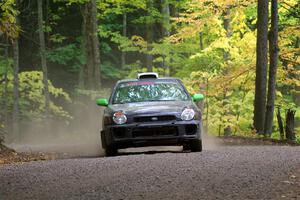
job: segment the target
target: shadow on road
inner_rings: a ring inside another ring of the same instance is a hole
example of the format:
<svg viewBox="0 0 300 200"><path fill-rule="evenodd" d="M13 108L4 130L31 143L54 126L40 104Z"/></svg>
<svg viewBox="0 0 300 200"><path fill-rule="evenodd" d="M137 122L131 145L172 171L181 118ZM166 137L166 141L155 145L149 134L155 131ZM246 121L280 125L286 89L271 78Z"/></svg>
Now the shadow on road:
<svg viewBox="0 0 300 200"><path fill-rule="evenodd" d="M166 153L183 153L187 152L182 150L182 146L155 146L153 147L145 147L135 148L121 149L118 151L118 155L120 156L125 155L132 155L149 154Z"/></svg>

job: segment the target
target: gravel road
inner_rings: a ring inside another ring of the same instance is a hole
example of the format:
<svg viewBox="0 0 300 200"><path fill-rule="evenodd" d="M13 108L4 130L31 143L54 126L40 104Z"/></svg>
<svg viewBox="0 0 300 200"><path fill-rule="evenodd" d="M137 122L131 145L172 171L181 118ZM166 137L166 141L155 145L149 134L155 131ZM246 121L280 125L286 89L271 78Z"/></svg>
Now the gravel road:
<svg viewBox="0 0 300 200"><path fill-rule="evenodd" d="M276 146L250 146L246 147L236 146L227 146L214 149L207 149L200 153L161 152L153 154L127 154L115 157L105 158L83 158L32 162L23 164L7 165L0 167L0 199L100 199L170 199L175 200L180 199L300 199L300 147Z"/></svg>

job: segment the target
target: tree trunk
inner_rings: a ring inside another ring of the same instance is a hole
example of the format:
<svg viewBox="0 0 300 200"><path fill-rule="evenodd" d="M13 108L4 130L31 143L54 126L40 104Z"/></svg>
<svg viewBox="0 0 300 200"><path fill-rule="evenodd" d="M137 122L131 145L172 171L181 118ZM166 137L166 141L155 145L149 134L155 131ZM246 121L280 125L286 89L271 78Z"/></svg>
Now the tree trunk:
<svg viewBox="0 0 300 200"><path fill-rule="evenodd" d="M204 49L203 42L203 33L201 32L199 33L200 45L200 50L203 50Z"/></svg>
<svg viewBox="0 0 300 200"><path fill-rule="evenodd" d="M300 107L300 93L298 92L293 92L292 94L294 101L296 105L296 106ZM295 43L295 48L299 48L300 44L300 36L297 36ZM296 87L295 85L295 90L298 91L300 91L300 87L298 84ZM300 75L298 73L297 77L299 81L300 78ZM298 54L297 56L297 53L295 57L300 55ZM299 119L298 122L300 123ZM297 59L296 57L295 60Z"/></svg>
<svg viewBox="0 0 300 200"><path fill-rule="evenodd" d="M226 32L226 36L229 40L232 34L231 29L231 22L230 15L231 7L232 6L228 5L225 11L224 16L224 28ZM230 56L230 52L226 51L224 53L224 59L226 64L226 68L223 73L224 77L228 75L229 65ZM225 106L229 104L229 99L227 95L227 89L225 88L224 87L223 105L223 107L227 107ZM224 126L224 136L230 136L232 133L231 127L230 126L226 126L225 128ZM223 122L225 122L224 120L226 115L231 114L227 111L224 111L222 119L223 119Z"/></svg>
<svg viewBox="0 0 300 200"><path fill-rule="evenodd" d="M269 37L269 48L270 62L269 71L268 88L267 101L266 114L265 125L265 129L264 133L269 135L269 137L272 133L273 120L274 112L274 106L276 87L276 74L277 70L278 50L278 4L277 0L272 0L271 11L271 29Z"/></svg>
<svg viewBox="0 0 300 200"><path fill-rule="evenodd" d="M8 67L6 64L5 68L4 79L4 90L3 92L4 104L3 108L4 112L4 123L5 129L8 129L8 81L9 83L8 76ZM7 38L6 40L5 57L7 60L9 56L9 52L8 50L9 46L9 42Z"/></svg>
<svg viewBox="0 0 300 200"><path fill-rule="evenodd" d="M278 124L280 136L281 141L282 140L284 140L284 128L282 119L280 109L278 106L277 117Z"/></svg>
<svg viewBox="0 0 300 200"><path fill-rule="evenodd" d="M268 46L268 0L258 0L258 7L257 14L258 12L257 28L257 32L256 63L256 71L255 90L254 113L254 128L258 134L264 134L264 125L266 110L266 95L267 73L267 66L268 60L267 56Z"/></svg>
<svg viewBox="0 0 300 200"><path fill-rule="evenodd" d="M16 37L12 43L13 51L13 62L14 60L13 67L13 103L12 122L12 138L10 138L14 141L19 141L20 137L19 124L19 75L18 77L19 71L19 39L17 38ZM18 25L20 24L18 15L17 17L16 15L16 25ZM19 1L17 0L16 2L16 6L20 5L19 4Z"/></svg>
<svg viewBox="0 0 300 200"><path fill-rule="evenodd" d="M82 54L84 54L86 60L86 54L85 56L86 51L85 46L86 48L86 39L85 35L86 31L86 26L85 9L86 9L85 5L81 5L83 6L80 6L80 9L82 17L81 32L82 34L81 49ZM85 75L86 69L86 61L85 61L84 65L80 66L80 68L78 76L78 85L79 89L85 89L85 85L86 79Z"/></svg>
<svg viewBox="0 0 300 200"><path fill-rule="evenodd" d="M85 89L84 82L84 66L81 66L79 71L78 78L78 88L81 89Z"/></svg>
<svg viewBox="0 0 300 200"><path fill-rule="evenodd" d="M285 126L286 138L288 140L295 140L296 137L295 136L294 126L295 122L295 115L296 111L289 109L288 108L286 115L286 128Z"/></svg>
<svg viewBox="0 0 300 200"><path fill-rule="evenodd" d="M100 89L101 85L101 81L100 76L101 76L100 71L100 54L99 45L98 32L98 28L97 9L97 5L96 0L92 0L92 23L92 28L93 54L93 67L94 75L93 73L94 78L95 90Z"/></svg>
<svg viewBox="0 0 300 200"><path fill-rule="evenodd" d="M162 22L162 36L165 37L169 37L170 35L170 8L169 1L167 0L161 0L161 4L162 8L161 12L163 17ZM167 63L165 59L165 55L163 55L163 69L165 69L165 76L170 76L170 67L168 63Z"/></svg>
<svg viewBox="0 0 300 200"><path fill-rule="evenodd" d="M300 38L299 35L296 39L295 46L295 48L299 48L300 44Z"/></svg>
<svg viewBox="0 0 300 200"><path fill-rule="evenodd" d="M231 7L232 6L228 5L225 11L224 16L224 28L226 32L226 37L229 38L230 38L232 34L231 27L231 21L230 17L231 11ZM228 62L230 58L230 54L229 52L225 52L224 55L224 59L226 63Z"/></svg>
<svg viewBox="0 0 300 200"><path fill-rule="evenodd" d="M49 0L45 0L45 10L44 8L45 12L45 17L43 18L45 18L44 22L47 27L49 24L49 17L50 7ZM48 30L45 34L45 45L48 46L49 46L49 39L50 33Z"/></svg>
<svg viewBox="0 0 300 200"><path fill-rule="evenodd" d="M89 72L90 68L89 66L91 65L89 61L89 55L91 55L90 51L90 46L88 34L88 29L89 13L87 3L83 6L83 11L82 16L83 14L82 29L82 48L85 60L85 63L79 75L79 78L84 78L82 79L83 83L83 87L84 89L88 89L89 85L88 84L90 81L90 76L91 72Z"/></svg>
<svg viewBox="0 0 300 200"><path fill-rule="evenodd" d="M84 87L87 89L98 89L101 87L100 70L100 61L99 42L97 28L98 24L97 15L97 9L96 0L91 0L93 1L88 2L84 5L82 29L83 33L83 48L86 62L84 66L83 73Z"/></svg>
<svg viewBox="0 0 300 200"><path fill-rule="evenodd" d="M163 19L162 20L162 35L163 37L167 37L170 36L170 11L169 0L161 0L162 11L161 9L161 11Z"/></svg>
<svg viewBox="0 0 300 200"><path fill-rule="evenodd" d="M50 110L49 112L50 97L49 93L48 76L48 72L46 59L46 55L45 36L43 26L43 1L39 0L37 0L38 6L38 28L39 36L40 50L41 62L43 74L44 93L45 97L45 113L46 119L49 115Z"/></svg>
<svg viewBox="0 0 300 200"><path fill-rule="evenodd" d="M146 34L147 46L146 61L146 65L148 73L153 71L152 63L153 65L153 57L150 53L150 52L152 49L151 44L152 46L153 38L153 28L152 19L151 21L152 16L148 13L146 25ZM153 4L152 0L147 0L147 9L151 9L152 8Z"/></svg>
<svg viewBox="0 0 300 200"><path fill-rule="evenodd" d="M0 119L0 152L1 150L1 145L5 138L7 130L8 130L8 63L5 63L4 74L3 78L0 82L1 85L3 82L3 90L1 94L1 98L4 100L1 102ZM6 37L4 53L4 57L7 61L9 58L8 51L9 43L7 38ZM2 128L1 125L4 125Z"/></svg>
<svg viewBox="0 0 300 200"><path fill-rule="evenodd" d="M123 34L123 37L127 37L127 15L125 11L123 14L123 32L122 30ZM121 68L124 69L126 64L126 54L123 50L121 53Z"/></svg>
<svg viewBox="0 0 300 200"><path fill-rule="evenodd" d="M169 67L170 65L169 75L172 76L176 74L176 71L174 67L172 67L173 62L174 64L174 58L173 60L174 51L173 53L171 48L170 52L170 56ZM170 17L179 17L179 9L175 6L171 4L170 6L169 4L170 12ZM170 30L171 35L172 34L176 33L176 31L174 30Z"/></svg>
<svg viewBox="0 0 300 200"><path fill-rule="evenodd" d="M11 138L15 141L16 139L17 141L20 139L19 136L19 79L18 75L19 71L19 44L18 39L15 39L15 41L13 41L13 57L14 61L13 70L13 105L12 122L13 126L12 127L13 137Z"/></svg>
<svg viewBox="0 0 300 200"><path fill-rule="evenodd" d="M240 118L241 112L242 107L238 107L237 110L236 122L236 126L234 131L234 135L237 133L238 129L239 122ZM242 99L241 100L241 104L243 105L245 99L247 94L247 91L246 90L241 88L241 91L243 91ZM248 78L247 76L246 80Z"/></svg>

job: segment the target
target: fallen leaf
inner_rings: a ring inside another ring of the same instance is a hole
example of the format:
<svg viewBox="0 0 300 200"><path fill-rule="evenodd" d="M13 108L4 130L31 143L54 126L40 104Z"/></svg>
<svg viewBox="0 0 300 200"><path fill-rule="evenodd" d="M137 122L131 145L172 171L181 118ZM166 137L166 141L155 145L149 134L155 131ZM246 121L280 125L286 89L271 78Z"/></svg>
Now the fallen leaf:
<svg viewBox="0 0 300 200"><path fill-rule="evenodd" d="M291 184L295 184L293 182L289 181L282 181L282 183Z"/></svg>
<svg viewBox="0 0 300 200"><path fill-rule="evenodd" d="M297 177L294 175L290 175L290 178L295 179Z"/></svg>

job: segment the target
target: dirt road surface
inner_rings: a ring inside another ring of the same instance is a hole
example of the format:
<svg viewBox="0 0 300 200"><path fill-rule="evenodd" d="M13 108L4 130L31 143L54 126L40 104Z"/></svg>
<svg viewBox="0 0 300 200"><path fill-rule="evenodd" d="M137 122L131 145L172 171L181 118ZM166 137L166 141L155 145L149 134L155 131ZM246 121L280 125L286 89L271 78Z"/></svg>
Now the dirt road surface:
<svg viewBox="0 0 300 200"><path fill-rule="evenodd" d="M133 154L124 153L119 156L107 158L103 157L81 158L46 161L40 161L21 164L6 165L0 166L0 199L102 199L170 199L174 200L189 199L300 199L300 147L278 146L227 146L217 148L207 149L200 153L183 153L176 149L171 152L160 152L149 154L145 153Z"/></svg>

